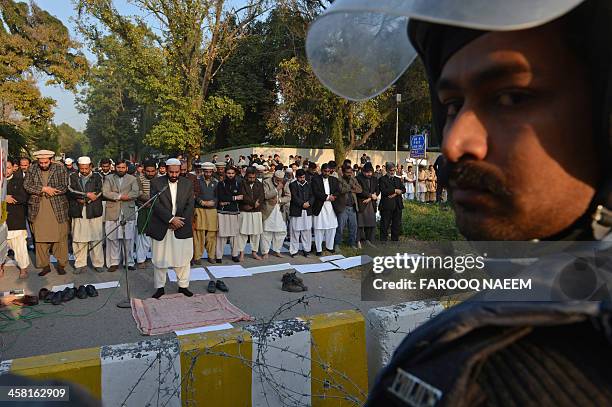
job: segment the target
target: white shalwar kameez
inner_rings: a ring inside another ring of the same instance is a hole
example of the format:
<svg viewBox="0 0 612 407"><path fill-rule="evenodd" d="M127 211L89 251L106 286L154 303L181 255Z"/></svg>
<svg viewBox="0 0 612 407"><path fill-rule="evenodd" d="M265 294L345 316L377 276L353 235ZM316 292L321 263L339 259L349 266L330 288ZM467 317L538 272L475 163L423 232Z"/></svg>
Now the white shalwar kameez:
<svg viewBox="0 0 612 407"><path fill-rule="evenodd" d="M86 206L83 206L81 218L72 218L72 230L73 250L75 258L75 268L87 267L87 257L89 253L93 267L101 269L104 265L104 250L101 242L104 238L104 225L103 216L87 219L86 212Z"/></svg>
<svg viewBox="0 0 612 407"><path fill-rule="evenodd" d="M325 240L326 248L331 251L334 247L334 238L338 224L336 215L333 209L332 202L328 200L324 202L324 203L320 213L318 216L313 216L313 221L315 240L316 252L322 252L322 246L323 240ZM327 178L323 178L323 182L325 194L329 196L330 192L329 180Z"/></svg>
<svg viewBox="0 0 612 407"><path fill-rule="evenodd" d="M307 211L303 208L300 217L290 217L290 228L291 232L290 243L290 254L296 254L300 249L300 242L303 250L310 253L312 245L312 216L307 215Z"/></svg>
<svg viewBox="0 0 612 407"><path fill-rule="evenodd" d="M264 221L263 228L264 230L261 241L261 253L265 255L269 252L270 248L279 254L287 234L286 223L281 212L280 204L277 203L268 218Z"/></svg>
<svg viewBox="0 0 612 407"><path fill-rule="evenodd" d="M177 280L179 288L186 288L189 286L190 268L190 261L193 256L193 238L183 239L177 239L173 230L168 229L162 242L152 238L152 261L154 268L154 280L155 288L162 288L165 286L168 268L173 268L177 276ZM169 189L172 199L172 215L176 215L176 202L178 182L169 182ZM191 225L186 226L191 228Z"/></svg>

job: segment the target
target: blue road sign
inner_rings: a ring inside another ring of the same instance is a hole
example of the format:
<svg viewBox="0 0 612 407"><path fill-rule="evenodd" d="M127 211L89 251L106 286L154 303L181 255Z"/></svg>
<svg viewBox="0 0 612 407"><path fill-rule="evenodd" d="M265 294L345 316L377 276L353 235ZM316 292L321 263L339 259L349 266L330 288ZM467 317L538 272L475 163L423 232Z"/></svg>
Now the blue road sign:
<svg viewBox="0 0 612 407"><path fill-rule="evenodd" d="M410 158L426 158L426 136L423 134L419 134L415 135L410 135Z"/></svg>

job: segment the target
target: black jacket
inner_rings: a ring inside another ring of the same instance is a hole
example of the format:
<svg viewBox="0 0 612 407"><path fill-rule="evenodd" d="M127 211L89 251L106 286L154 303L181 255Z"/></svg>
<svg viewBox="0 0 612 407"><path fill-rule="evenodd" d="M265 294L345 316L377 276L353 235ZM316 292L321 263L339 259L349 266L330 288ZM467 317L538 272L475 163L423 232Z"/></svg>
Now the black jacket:
<svg viewBox="0 0 612 407"><path fill-rule="evenodd" d="M6 222L7 224L8 230L26 230L26 223L28 195L23 186L24 180L22 171L19 170L15 172L7 184L7 195L11 195L17 202L16 204L7 204L7 210L8 214Z"/></svg>
<svg viewBox="0 0 612 407"><path fill-rule="evenodd" d="M378 181L381 197L379 207L380 211L392 211L398 209L403 209L403 197L400 195L391 199L387 197L392 194L393 194L395 189L400 189L404 194L406 191L405 187L400 178L395 176L383 175L385 176L380 177Z"/></svg>
<svg viewBox="0 0 612 407"><path fill-rule="evenodd" d="M102 191L103 179L99 173L92 173L87 182L84 190L82 187L80 174L77 172L72 172L69 177L69 183L70 187L67 194L69 202L69 216L72 218L82 218L82 209L84 204L79 203L77 199L84 199L84 197L71 191L72 190L82 192L92 192L99 195ZM86 203L86 215L87 219L97 218L103 215L102 194L95 201Z"/></svg>
<svg viewBox="0 0 612 407"><path fill-rule="evenodd" d="M364 204L363 201L371 197L372 194L376 194L379 195L380 193L378 182L378 179L372 175L369 179L361 173L356 176L357 181L358 181L362 188L362 192L357 194L358 212L362 212L366 209L368 205L373 205L375 212L377 208L376 201L372 201L368 204Z"/></svg>
<svg viewBox="0 0 612 407"><path fill-rule="evenodd" d="M239 195L240 189L240 184L235 180L231 182L225 178L224 180L219 182L217 186L217 209L219 213L239 213L239 201L234 200L234 196ZM230 202L226 205L221 207L221 202Z"/></svg>
<svg viewBox="0 0 612 407"><path fill-rule="evenodd" d="M312 215L312 208L314 204L315 199L311 187L311 183L307 182L302 186L298 181L294 181L289 184L290 194L291 192L291 198L289 212L289 217L300 217L303 209L303 205L306 201L310 203L310 207L306 209L308 217Z"/></svg>
<svg viewBox="0 0 612 407"><path fill-rule="evenodd" d="M317 176L313 176L311 182L312 186L312 190L315 200L313 207L313 215L318 216L320 213L325 201L326 201L328 196L325 192L323 181L323 177L319 175ZM328 181L329 179L330 195L338 197L340 193L340 189L338 179L332 176L328 176Z"/></svg>
<svg viewBox="0 0 612 407"><path fill-rule="evenodd" d="M153 204L153 209L149 224L147 228L147 235L154 239L159 241L163 240L169 227L169 222L173 218L172 211L172 198L170 190L168 187L169 183L168 176L161 176L151 180L151 197L163 190L161 194ZM178 181L176 201L176 212L175 216L184 218L184 226L174 231L176 239L187 239L193 237L192 225L194 209L193 187L193 183L185 177L179 177Z"/></svg>

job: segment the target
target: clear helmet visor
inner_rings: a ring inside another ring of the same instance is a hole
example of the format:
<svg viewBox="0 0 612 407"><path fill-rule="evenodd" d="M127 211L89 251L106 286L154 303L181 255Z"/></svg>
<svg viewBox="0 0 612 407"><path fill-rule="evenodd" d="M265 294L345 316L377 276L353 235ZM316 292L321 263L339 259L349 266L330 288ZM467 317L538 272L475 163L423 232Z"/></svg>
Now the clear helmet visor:
<svg viewBox="0 0 612 407"><path fill-rule="evenodd" d="M407 30L410 18L447 25L489 31L511 31L537 27L564 15L585 0L337 0L309 28L306 46L306 53L314 72L322 84L338 95L354 101L366 100L382 93L400 77L415 59L417 53L410 43Z"/></svg>

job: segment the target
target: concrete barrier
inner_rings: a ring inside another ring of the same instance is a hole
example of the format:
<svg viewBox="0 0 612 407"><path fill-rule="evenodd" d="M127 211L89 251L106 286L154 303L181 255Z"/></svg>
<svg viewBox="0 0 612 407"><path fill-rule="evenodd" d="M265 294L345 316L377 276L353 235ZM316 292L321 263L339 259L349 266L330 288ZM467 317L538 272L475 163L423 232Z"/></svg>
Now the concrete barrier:
<svg viewBox="0 0 612 407"><path fill-rule="evenodd" d="M170 338L148 340L132 344L114 345L4 361L0 363L0 373L11 372L40 379L55 378L78 383L102 400L105 406L137 406L154 405L177 406L279 406L283 405L344 406L362 405L365 400L368 386L365 329L365 320L358 311L343 311L309 317L277 321L264 325L250 325L246 327Z"/></svg>
<svg viewBox="0 0 612 407"><path fill-rule="evenodd" d="M414 301L386 307L372 308L368 313L366 335L369 372L369 382L371 386L377 374L390 360L394 351L404 338L415 329L444 310L446 305L436 301Z"/></svg>

